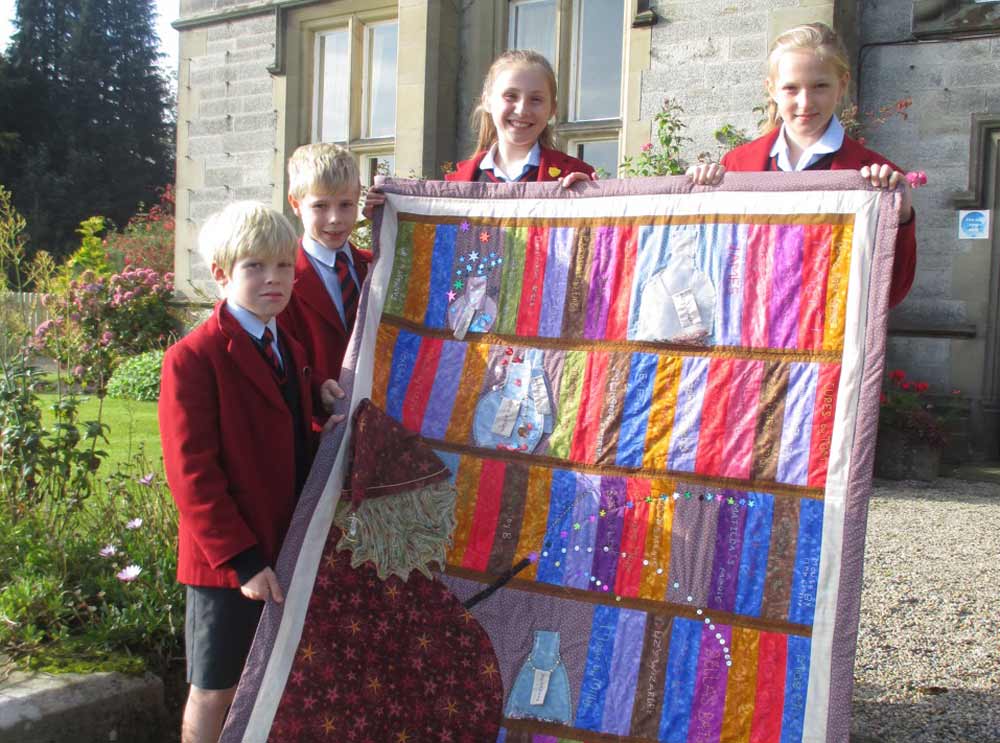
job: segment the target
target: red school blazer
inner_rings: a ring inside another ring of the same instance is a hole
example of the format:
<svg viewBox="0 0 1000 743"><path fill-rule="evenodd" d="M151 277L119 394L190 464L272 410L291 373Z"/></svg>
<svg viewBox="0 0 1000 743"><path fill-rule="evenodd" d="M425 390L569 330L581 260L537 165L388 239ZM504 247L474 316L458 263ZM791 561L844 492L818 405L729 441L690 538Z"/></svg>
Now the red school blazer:
<svg viewBox="0 0 1000 743"><path fill-rule="evenodd" d="M303 249L300 242L296 259L294 284L291 298L286 308L277 318L280 329L297 340L305 349L307 363L312 368L313 378L321 382L327 379L338 379L350 334L345 328L338 312L322 281ZM352 258L360 289L366 277L372 254L358 249L351 245Z"/></svg>
<svg viewBox="0 0 1000 743"><path fill-rule="evenodd" d="M891 307L898 305L908 293L914 280L916 261L915 215L908 221L899 225L896 244L889 301ZM769 171L770 152L780 131L779 128L768 134L732 150L723 157L721 163L727 170L737 172ZM841 148L835 153L829 170L858 170L864 165L886 164L895 170L905 172L889 160L845 135Z"/></svg>
<svg viewBox="0 0 1000 743"><path fill-rule="evenodd" d="M269 565L274 565L296 504L293 418L266 361L244 329L220 301L209 319L165 352L158 412L166 478L179 512L179 552L177 581L194 586L239 588L237 574L226 562L255 545ZM311 381L302 346L283 332L286 370L297 372L307 447L312 451L313 436L308 427L312 411Z"/></svg>
<svg viewBox="0 0 1000 743"><path fill-rule="evenodd" d="M593 167L583 161L556 150L541 148L537 182L557 180L573 172L582 172L590 176L595 172ZM479 166L487 151L483 150L476 153L472 158L458 163L456 170L445 175L445 181L475 182Z"/></svg>

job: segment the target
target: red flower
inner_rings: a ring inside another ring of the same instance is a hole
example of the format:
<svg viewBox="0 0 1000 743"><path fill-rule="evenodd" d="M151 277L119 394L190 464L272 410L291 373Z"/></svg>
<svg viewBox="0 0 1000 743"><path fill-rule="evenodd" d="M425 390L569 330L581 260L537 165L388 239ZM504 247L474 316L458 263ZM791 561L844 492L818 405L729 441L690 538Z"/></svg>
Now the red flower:
<svg viewBox="0 0 1000 743"><path fill-rule="evenodd" d="M880 404L886 404L887 400L887 396L886 396L885 392L881 392L880 395Z"/></svg>
<svg viewBox="0 0 1000 743"><path fill-rule="evenodd" d="M911 387L911 383L907 382L902 382L901 386L903 390L909 390Z"/></svg>
<svg viewBox="0 0 1000 743"><path fill-rule="evenodd" d="M892 381L901 382L905 379L905 373L901 370L895 370L890 372L889 377Z"/></svg>
<svg viewBox="0 0 1000 743"><path fill-rule="evenodd" d="M929 388L929 384L925 382L915 382L915 388L918 393L926 392Z"/></svg>

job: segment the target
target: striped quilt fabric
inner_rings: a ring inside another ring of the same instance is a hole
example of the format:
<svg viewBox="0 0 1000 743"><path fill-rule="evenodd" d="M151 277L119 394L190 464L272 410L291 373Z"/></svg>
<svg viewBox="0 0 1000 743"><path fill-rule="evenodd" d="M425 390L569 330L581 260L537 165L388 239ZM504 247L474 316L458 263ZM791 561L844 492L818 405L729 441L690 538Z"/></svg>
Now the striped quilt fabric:
<svg viewBox="0 0 1000 743"><path fill-rule="evenodd" d="M682 178L609 181L566 190L555 184L464 184L386 180L387 205L377 227L377 255L346 364L352 405L366 397L430 444L449 468L458 491L457 524L441 578L459 598L468 599L526 560L529 565L471 610L492 640L505 693L500 741L511 743L602 742L737 743L847 741L864 543L898 197L869 189L855 173L730 174L719 189L692 187ZM246 733L271 719L295 660L275 661L277 650L294 657L294 640L311 616L285 608L282 616L266 615L243 682L230 726ZM284 555L286 574L308 589L321 558L322 520L340 493L314 473ZM324 480L337 483L347 464L331 453Z"/></svg>

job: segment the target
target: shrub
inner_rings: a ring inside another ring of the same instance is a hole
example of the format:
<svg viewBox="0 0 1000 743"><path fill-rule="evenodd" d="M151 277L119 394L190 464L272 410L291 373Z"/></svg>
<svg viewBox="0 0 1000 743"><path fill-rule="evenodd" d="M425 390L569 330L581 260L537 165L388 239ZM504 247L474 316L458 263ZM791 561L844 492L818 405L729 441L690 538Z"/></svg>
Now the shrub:
<svg viewBox="0 0 1000 743"><path fill-rule="evenodd" d="M33 347L58 361L74 380L91 387L102 395L113 370L122 359L151 350L165 348L180 331L180 324L168 301L173 289L172 274L161 275L152 269L128 268L107 278L88 271L67 284L64 290L48 295L45 304L55 318L39 325L34 334Z"/></svg>
<svg viewBox="0 0 1000 743"><path fill-rule="evenodd" d="M115 369L108 383L107 394L113 398L143 401L155 401L159 399L160 379L163 357L163 350L146 352L125 360Z"/></svg>
<svg viewBox="0 0 1000 743"><path fill-rule="evenodd" d="M690 138L680 133L687 127L681 120L682 108L677 104L665 98L661 108L654 116L654 125L656 144L649 142L643 146L640 155L633 157L627 156L619 167L622 177L676 175L685 173L686 164L681 157L681 148Z"/></svg>
<svg viewBox="0 0 1000 743"><path fill-rule="evenodd" d="M161 189L159 203L135 215L121 232L112 232L108 234L104 246L109 260L120 259L122 267L141 267L151 269L162 275L174 271L175 204L174 190L170 184Z"/></svg>

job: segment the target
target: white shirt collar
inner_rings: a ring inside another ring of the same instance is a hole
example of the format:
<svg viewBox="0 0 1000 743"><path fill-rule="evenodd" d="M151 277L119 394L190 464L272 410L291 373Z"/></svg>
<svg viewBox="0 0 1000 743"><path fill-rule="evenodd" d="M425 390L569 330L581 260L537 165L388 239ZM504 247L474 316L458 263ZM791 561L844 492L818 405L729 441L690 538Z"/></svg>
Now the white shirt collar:
<svg viewBox="0 0 1000 743"><path fill-rule="evenodd" d="M348 246L350 241L346 241L341 247L336 250L332 250L307 235L303 235L302 242L303 250L310 256L321 263L331 268L334 266L336 258L337 252L343 252L346 256L350 264L353 265L353 256Z"/></svg>
<svg viewBox="0 0 1000 743"><path fill-rule="evenodd" d="M497 149L496 143L486 153L479 165L479 170L492 170L497 179L509 182L518 181L530 167L540 167L540 144L536 141L526 158L519 163L508 163L509 172L517 174L512 178L497 165L495 159L495 153Z"/></svg>
<svg viewBox="0 0 1000 743"><path fill-rule="evenodd" d="M790 161L789 148L785 135L785 127L783 123L769 155L777 157L777 165L780 170L788 172L796 172L804 170L827 154L838 151L842 146L845 134L844 128L837 117L833 116L826 130L820 139L804 151L794 167Z"/></svg>
<svg viewBox="0 0 1000 743"><path fill-rule="evenodd" d="M232 298L226 298L226 306L229 311L245 331L258 341L262 338L265 327L269 327L276 342L277 336L277 327L275 318L271 318L268 323L264 323L253 313L237 304Z"/></svg>

